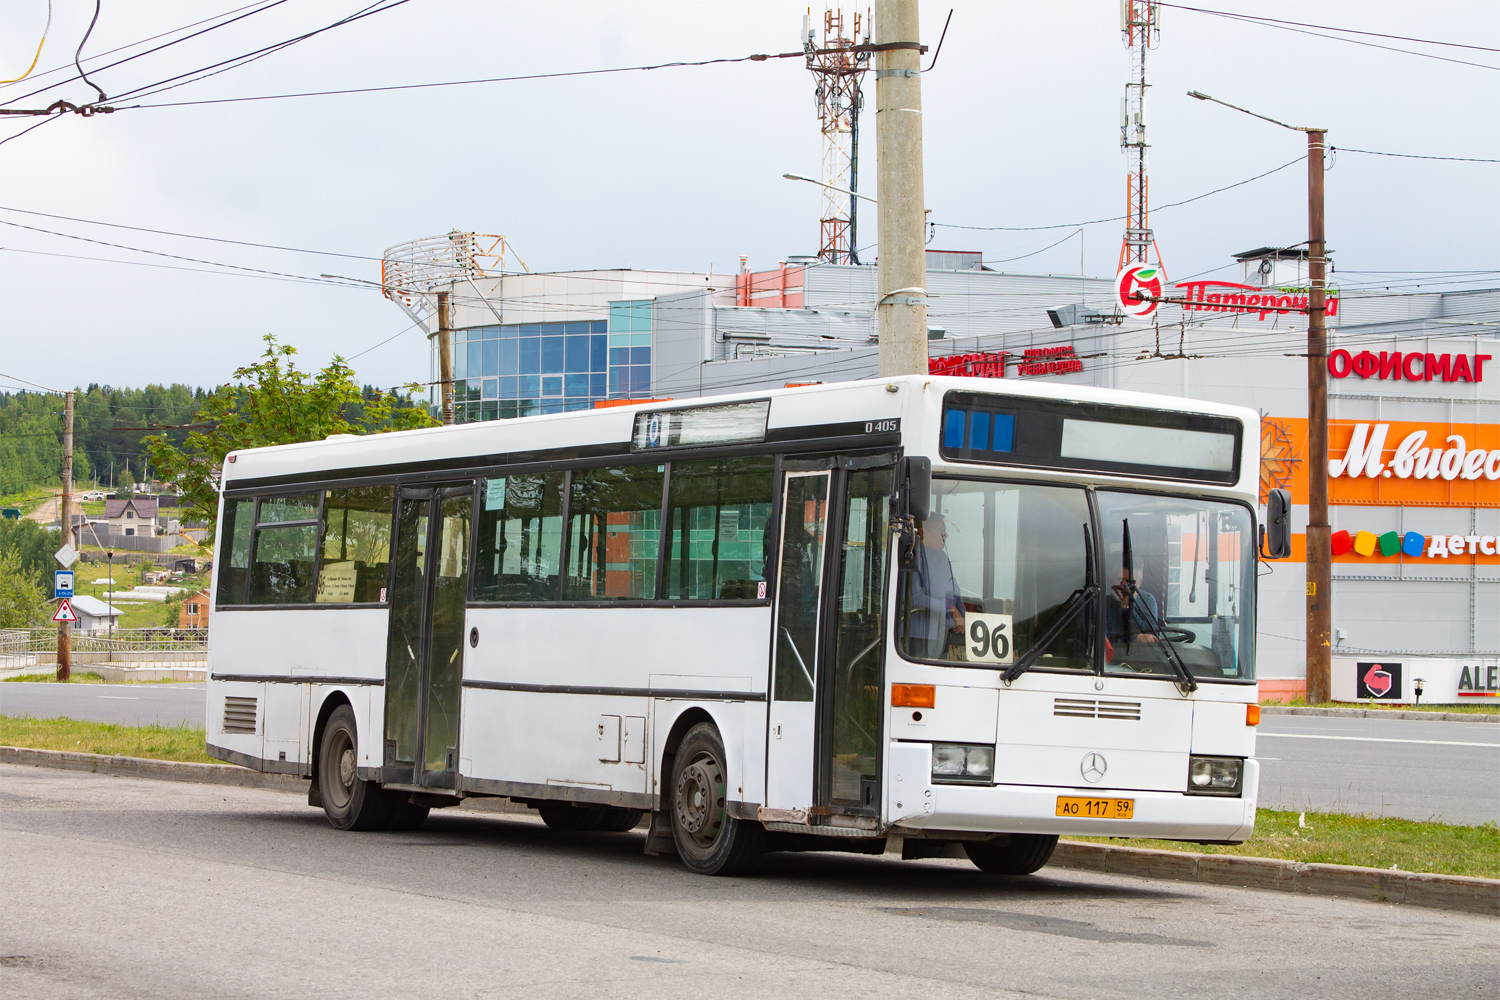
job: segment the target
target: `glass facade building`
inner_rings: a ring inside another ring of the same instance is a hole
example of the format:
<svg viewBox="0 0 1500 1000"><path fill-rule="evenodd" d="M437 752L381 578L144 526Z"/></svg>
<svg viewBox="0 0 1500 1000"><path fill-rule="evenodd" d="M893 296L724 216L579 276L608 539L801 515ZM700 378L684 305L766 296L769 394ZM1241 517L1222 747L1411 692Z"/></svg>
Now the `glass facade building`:
<svg viewBox="0 0 1500 1000"><path fill-rule="evenodd" d="M648 398L651 394L651 300L609 303L608 319L484 326L453 330L452 337L455 422L470 422L587 409L603 399Z"/></svg>

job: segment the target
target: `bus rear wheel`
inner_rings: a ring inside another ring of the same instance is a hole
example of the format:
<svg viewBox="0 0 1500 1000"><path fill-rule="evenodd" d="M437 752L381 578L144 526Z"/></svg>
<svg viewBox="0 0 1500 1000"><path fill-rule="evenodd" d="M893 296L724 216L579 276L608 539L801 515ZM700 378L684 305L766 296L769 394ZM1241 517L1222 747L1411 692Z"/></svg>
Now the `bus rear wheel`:
<svg viewBox="0 0 1500 1000"><path fill-rule="evenodd" d="M559 832L581 833L590 832L625 832L635 828L643 815L641 811L617 807L597 805L579 805L562 802L541 802L536 804L538 813L549 828Z"/></svg>
<svg viewBox="0 0 1500 1000"><path fill-rule="evenodd" d="M992 840L963 842L964 849L970 859L980 870L990 874L1029 875L1043 867L1053 854L1059 839L1057 835L1026 834L1010 834L1000 836Z"/></svg>
<svg viewBox="0 0 1500 1000"><path fill-rule="evenodd" d="M371 830L384 828L391 811L391 797L378 783L359 778L357 772L358 749L356 724L352 709L344 704L336 709L328 719L321 739L317 779L326 817L333 827L343 830Z"/></svg>
<svg viewBox="0 0 1500 1000"><path fill-rule="evenodd" d="M765 849L766 830L758 823L732 817L727 810L727 782L723 742L715 726L707 722L694 725L684 737L677 750L668 791L667 811L671 821L674 843L683 862L692 872L708 875L737 875L752 869Z"/></svg>

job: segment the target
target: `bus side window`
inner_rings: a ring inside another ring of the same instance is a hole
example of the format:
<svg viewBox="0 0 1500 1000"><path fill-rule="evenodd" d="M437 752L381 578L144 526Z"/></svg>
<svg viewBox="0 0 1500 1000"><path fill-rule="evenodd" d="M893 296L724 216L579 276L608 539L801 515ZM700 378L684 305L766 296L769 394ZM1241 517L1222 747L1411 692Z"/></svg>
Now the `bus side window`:
<svg viewBox="0 0 1500 1000"><path fill-rule="evenodd" d="M659 544L664 468L655 464L576 471L573 475L569 511L567 568L564 600L652 600L656 595L656 567Z"/></svg>
<svg viewBox="0 0 1500 1000"><path fill-rule="evenodd" d="M239 498L226 501L222 536L228 541L228 557L219 570L217 603L222 606L243 604L247 602L246 571L249 565L250 545L254 524L254 498Z"/></svg>
<svg viewBox="0 0 1500 1000"><path fill-rule="evenodd" d="M313 582L317 551L319 493L261 499L251 564L249 603L278 605L313 603Z"/></svg>
<svg viewBox="0 0 1500 1000"><path fill-rule="evenodd" d="M774 458L767 456L673 463L669 489L667 546L663 599L674 600L755 600L766 592L757 586L766 580L765 534L770 516L774 477Z"/></svg>
<svg viewBox="0 0 1500 1000"><path fill-rule="evenodd" d="M375 486L327 491L322 517L323 525L316 598L316 603L378 603L387 584L389 562L394 486Z"/></svg>
<svg viewBox="0 0 1500 1000"><path fill-rule="evenodd" d="M480 483L479 541L475 565L475 600L529 602L557 600L562 534L562 497L564 473L550 472L493 477Z"/></svg>

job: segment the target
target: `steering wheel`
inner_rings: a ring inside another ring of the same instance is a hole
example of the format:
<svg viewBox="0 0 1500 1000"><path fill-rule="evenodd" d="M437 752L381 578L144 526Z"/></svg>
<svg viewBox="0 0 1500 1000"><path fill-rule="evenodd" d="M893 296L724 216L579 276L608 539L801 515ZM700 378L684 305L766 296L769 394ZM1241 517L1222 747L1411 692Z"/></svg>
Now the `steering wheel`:
<svg viewBox="0 0 1500 1000"><path fill-rule="evenodd" d="M1157 629L1158 634L1168 641L1176 643L1190 643L1196 640L1196 633L1188 629L1164 624Z"/></svg>

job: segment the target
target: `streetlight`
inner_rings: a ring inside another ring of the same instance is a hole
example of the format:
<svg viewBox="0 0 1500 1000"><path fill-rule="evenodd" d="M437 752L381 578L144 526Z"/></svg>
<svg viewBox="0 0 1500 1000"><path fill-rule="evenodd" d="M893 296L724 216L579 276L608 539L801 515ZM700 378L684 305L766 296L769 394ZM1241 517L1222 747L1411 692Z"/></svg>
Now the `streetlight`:
<svg viewBox="0 0 1500 1000"><path fill-rule="evenodd" d="M1327 702L1331 697L1331 527L1328 519L1327 346L1325 322L1325 268L1324 161L1327 129L1291 125L1196 91L1188 91L1189 97L1218 104L1290 130L1306 133L1308 144L1308 246L1309 274L1307 375L1308 417L1309 521L1305 537L1306 565L1306 696L1309 703Z"/></svg>
<svg viewBox="0 0 1500 1000"><path fill-rule="evenodd" d="M808 182L839 193L862 199L873 204L878 204L877 199L864 195L852 190L840 187L805 176L788 173L783 174L784 179Z"/></svg>

